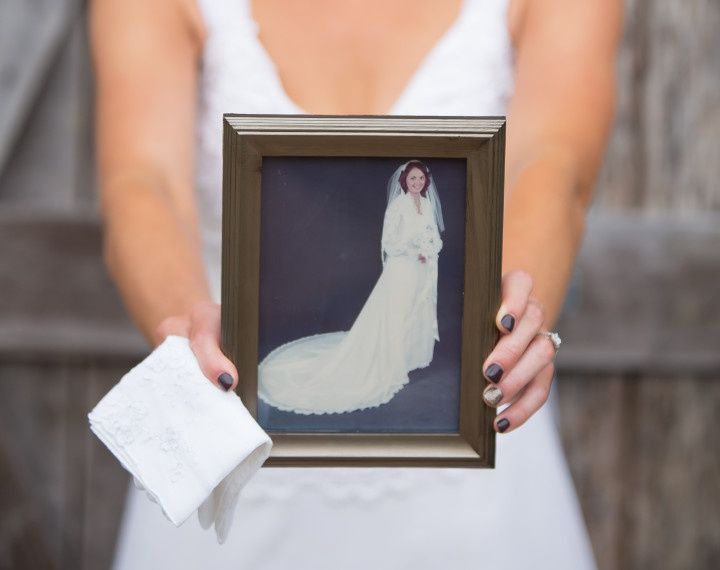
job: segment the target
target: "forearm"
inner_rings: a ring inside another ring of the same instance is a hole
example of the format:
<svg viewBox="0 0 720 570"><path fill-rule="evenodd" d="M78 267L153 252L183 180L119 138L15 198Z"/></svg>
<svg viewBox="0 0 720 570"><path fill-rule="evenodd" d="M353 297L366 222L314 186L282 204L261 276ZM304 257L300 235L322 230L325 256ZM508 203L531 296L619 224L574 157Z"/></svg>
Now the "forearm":
<svg viewBox="0 0 720 570"><path fill-rule="evenodd" d="M211 300L203 266L196 221L181 218L171 204L159 181L139 176L128 176L104 185L102 198L105 223L104 253L106 264L132 318L150 344L157 345L156 329L160 322L169 316L187 314L192 306L198 302Z"/></svg>
<svg viewBox="0 0 720 570"><path fill-rule="evenodd" d="M588 192L580 192L578 175L567 164L551 156L536 161L517 175L512 182L506 195L503 248L503 273L515 269L523 269L529 272L534 282L533 296L545 307L545 328L551 328L559 315L578 249L583 238Z"/></svg>

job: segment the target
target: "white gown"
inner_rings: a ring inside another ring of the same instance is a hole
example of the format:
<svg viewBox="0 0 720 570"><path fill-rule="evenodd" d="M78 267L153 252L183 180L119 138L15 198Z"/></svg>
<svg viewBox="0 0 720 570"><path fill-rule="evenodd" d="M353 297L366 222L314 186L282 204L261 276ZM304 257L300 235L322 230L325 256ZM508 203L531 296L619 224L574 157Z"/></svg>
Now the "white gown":
<svg viewBox="0 0 720 570"><path fill-rule="evenodd" d="M375 407L387 402L409 382L408 371L429 366L432 360L434 345L438 339L437 308L438 255L443 245L429 200L421 196L419 213L410 194L400 194L389 204L385 215L381 240L384 265L382 273L350 330L315 335L292 341L275 349L260 363L258 396L263 400L278 409L303 414L341 413Z"/></svg>
<svg viewBox="0 0 720 570"><path fill-rule="evenodd" d="M117 570L141 570L147 568L198 569L374 569L413 570L482 568L505 569L545 568L579 570L595 567L592 550L552 416L555 394L520 429L497 437L495 470L443 469L262 468L244 489L228 541L220 547L213 533L202 529L194 516L176 529L146 497L130 484L114 565ZM304 113L285 93L271 59L257 38L257 29L248 9L248 0L199 0L209 34L203 57L197 128L197 186L208 274L216 300L220 291L220 255L222 147L221 117L223 112L270 113ZM399 115L504 115L513 87L513 54L506 24L507 0L464 0L460 16L423 62L389 113Z"/></svg>

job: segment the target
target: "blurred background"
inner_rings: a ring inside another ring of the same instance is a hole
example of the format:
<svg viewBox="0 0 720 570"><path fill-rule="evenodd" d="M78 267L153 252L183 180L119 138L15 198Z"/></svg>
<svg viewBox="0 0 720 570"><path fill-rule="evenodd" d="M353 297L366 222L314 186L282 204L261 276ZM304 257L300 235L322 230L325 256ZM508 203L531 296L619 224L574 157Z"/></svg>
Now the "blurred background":
<svg viewBox="0 0 720 570"><path fill-rule="evenodd" d="M565 341L559 355L557 420L600 569L720 569L720 172L720 2L716 0L627 0L624 41L618 62L619 98L614 131L599 181L586 239L559 329ZM78 0L1 0L0 13L0 569L97 569L109 567L124 503L127 475L87 428L86 413L148 349L130 324L101 262L101 228L96 205L92 132L93 86L86 31L86 2Z"/></svg>

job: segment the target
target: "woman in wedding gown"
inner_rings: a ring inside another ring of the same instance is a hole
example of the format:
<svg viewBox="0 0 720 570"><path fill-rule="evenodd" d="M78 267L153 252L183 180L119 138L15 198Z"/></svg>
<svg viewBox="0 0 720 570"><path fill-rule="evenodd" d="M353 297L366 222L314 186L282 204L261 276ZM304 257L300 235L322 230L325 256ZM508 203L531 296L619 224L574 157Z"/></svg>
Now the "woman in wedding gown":
<svg viewBox="0 0 720 570"><path fill-rule="evenodd" d="M413 160L399 166L388 182L388 203L384 219L381 243L383 270L360 313L349 331L320 334L292 341L273 350L260 364L258 395L267 403L282 410L303 414L339 413L379 406L387 402L408 383L408 371L429 366L433 356L434 342L438 340L437 307L438 255L442 247L440 233L444 226L437 188L428 169L421 161Z"/></svg>
<svg viewBox="0 0 720 570"><path fill-rule="evenodd" d="M618 0L389 0L284 2L245 0L98 0L90 3L97 100L99 172L105 228L105 259L133 318L152 346L171 334L187 337L204 373L219 389L235 389L238 370L219 348L222 155L222 113L238 113L508 116L501 301L495 316L499 339L483 365L483 375L495 397L488 404L499 408L492 427L498 432L496 469L261 469L243 491L231 535L223 546L194 519L175 529L145 495L130 486L115 562L115 569L173 568L336 569L593 568L592 552L547 399L552 385L554 349L540 332L552 327L560 311L613 114L616 45L620 39L622 7Z"/></svg>

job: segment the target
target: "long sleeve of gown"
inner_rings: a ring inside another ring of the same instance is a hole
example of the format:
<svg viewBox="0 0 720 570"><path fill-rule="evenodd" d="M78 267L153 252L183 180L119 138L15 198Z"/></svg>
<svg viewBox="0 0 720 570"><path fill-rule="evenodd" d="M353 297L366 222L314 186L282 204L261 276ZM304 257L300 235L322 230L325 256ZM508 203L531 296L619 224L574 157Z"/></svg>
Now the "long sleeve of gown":
<svg viewBox="0 0 720 570"><path fill-rule="evenodd" d="M382 237L381 242L383 253L389 256L393 256L406 255L412 253L419 253L417 244L409 238L405 221L399 204L392 204L386 211L384 220Z"/></svg>

